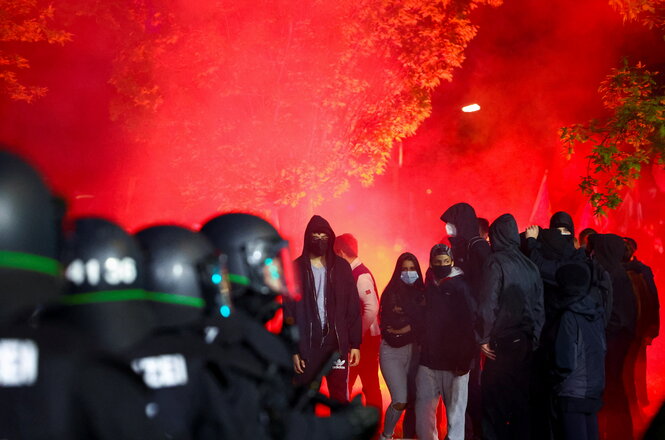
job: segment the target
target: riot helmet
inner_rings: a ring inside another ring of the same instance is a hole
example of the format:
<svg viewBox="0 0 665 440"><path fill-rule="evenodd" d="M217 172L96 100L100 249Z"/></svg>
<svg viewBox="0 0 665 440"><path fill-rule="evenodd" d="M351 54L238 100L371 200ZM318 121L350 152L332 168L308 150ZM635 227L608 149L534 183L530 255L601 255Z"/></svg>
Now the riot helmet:
<svg viewBox="0 0 665 440"><path fill-rule="evenodd" d="M297 299L298 295L288 244L271 224L262 218L253 215L241 213L231 213L218 216L209 221L200 230L226 258L227 269L234 303L237 307L242 308L256 318L263 320L270 319L279 306L275 305L274 298L281 295Z"/></svg>
<svg viewBox="0 0 665 440"><path fill-rule="evenodd" d="M108 349L114 350L126 348L146 336L156 325L146 293L143 289L144 275L142 252L136 239L115 223L99 218L82 218L75 221L73 230L68 233L65 239L62 261L66 268L67 288L62 300L65 305L69 306L64 314L68 323L86 332Z"/></svg>
<svg viewBox="0 0 665 440"><path fill-rule="evenodd" d="M57 261L60 213L54 199L43 180L35 169L15 155L5 151L0 151L0 298L1 296L0 313L2 319L7 318L22 310L30 309L55 297L61 288L61 267Z"/></svg>
<svg viewBox="0 0 665 440"><path fill-rule="evenodd" d="M160 325L179 325L199 319L203 313L209 314L215 311L226 317L231 314L230 288L225 270L225 257L219 254L205 236L185 228L171 225L163 225L150 227L139 232L136 236L143 249L145 257L145 288L153 306Z"/></svg>

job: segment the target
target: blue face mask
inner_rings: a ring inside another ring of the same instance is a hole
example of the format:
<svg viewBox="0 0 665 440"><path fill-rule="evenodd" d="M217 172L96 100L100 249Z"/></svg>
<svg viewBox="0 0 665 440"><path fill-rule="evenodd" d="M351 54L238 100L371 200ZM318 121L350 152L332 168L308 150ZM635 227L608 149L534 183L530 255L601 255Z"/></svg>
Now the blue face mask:
<svg viewBox="0 0 665 440"><path fill-rule="evenodd" d="M408 285L410 285L414 284L416 280L418 280L419 276L417 272L418 271L402 271L400 277L403 282Z"/></svg>

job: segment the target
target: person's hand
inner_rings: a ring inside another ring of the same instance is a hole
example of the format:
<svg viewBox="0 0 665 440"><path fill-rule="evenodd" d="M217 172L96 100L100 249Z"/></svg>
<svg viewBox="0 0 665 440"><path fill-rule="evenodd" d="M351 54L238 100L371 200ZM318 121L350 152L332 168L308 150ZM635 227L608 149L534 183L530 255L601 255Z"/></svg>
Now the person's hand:
<svg viewBox="0 0 665 440"><path fill-rule="evenodd" d="M526 239L531 238L537 239L539 234L539 226L535 225L531 225L526 229L525 234Z"/></svg>
<svg viewBox="0 0 665 440"><path fill-rule="evenodd" d="M496 360L496 355L495 351L491 349L489 343L485 343L487 344L481 344L481 350L483 354L485 354L486 357L491 360Z"/></svg>
<svg viewBox="0 0 665 440"><path fill-rule="evenodd" d="M360 350L358 349L351 349L350 353L349 354L349 365L350 367L354 367L358 365L360 361Z"/></svg>
<svg viewBox="0 0 665 440"><path fill-rule="evenodd" d="M299 354L294 354L293 357L293 364L295 372L299 374L303 374L306 366L306 364L304 360L300 358Z"/></svg>

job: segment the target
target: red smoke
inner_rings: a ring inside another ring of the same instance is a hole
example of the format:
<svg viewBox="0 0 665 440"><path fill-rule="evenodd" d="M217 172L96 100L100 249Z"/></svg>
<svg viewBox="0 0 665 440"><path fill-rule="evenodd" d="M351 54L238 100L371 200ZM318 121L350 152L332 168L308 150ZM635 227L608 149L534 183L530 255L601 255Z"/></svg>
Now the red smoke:
<svg viewBox="0 0 665 440"><path fill-rule="evenodd" d="M49 87L47 96L31 104L0 101L0 140L30 159L44 173L53 187L67 198L73 215L101 215L117 221L132 231L155 222L173 222L195 227L223 209L251 209L271 217L300 252L304 228L313 212L328 218L337 234L352 232L359 240L361 257L374 272L380 289L385 286L399 252L413 251L425 267L429 247L443 237L442 211L455 202L466 201L490 221L506 211L514 214L523 230L527 225L537 204L536 218L548 217L547 209L568 211L576 218L578 231L587 226L636 238L639 258L654 268L656 280L665 289L663 230L665 187L660 171L646 173L620 209L596 223L576 187L586 165L583 152L568 162L558 139L558 127L603 116L597 86L624 55L633 63L641 60L654 70L663 70L665 47L662 37L636 24L624 23L606 0L549 2L522 0L507 0L502 7L476 9L471 18L480 30L465 52L467 58L450 83L442 83L433 94L433 113L412 136L394 149L385 172L369 189L353 182L338 198L330 197L338 181L315 181L296 207L254 206L246 202L256 190L280 199L289 188L272 188L269 177L308 153L301 140L320 142L315 87L334 84L332 66L340 50L339 10L331 6L324 10L299 10L299 3L269 2L234 4L231 23L205 19L224 15L209 2L174 2L173 10L184 39L167 44L168 51L137 59L138 73L148 58L153 62L144 72L160 86L165 100L157 113L127 113L128 106L109 79L123 77L114 61L124 40L88 16L67 16L74 41L62 47L32 48L27 80ZM649 351L650 391L654 409L665 391L665 338L659 337ZM274 150L274 160L264 160L247 170L234 168L233 163L257 154L257 143ZM311 27L290 28L283 23L290 16L317 23L318 33L306 34ZM239 45L224 45L225 32L218 33L219 41L206 39L214 25L222 26ZM232 190L234 185L252 178L266 182L265 188L248 187L245 193ZM187 88L188 82L201 81L221 68L226 74L209 81L209 94L205 87ZM212 146L244 138L225 156ZM461 107L475 102L482 106L478 113L461 113ZM323 169L327 157L313 154L310 162ZM169 16L162 22L146 23L147 28L171 25ZM238 92L239 85L253 84L255 93ZM284 107L273 106L275 94L283 94ZM156 50L148 31L145 50ZM311 45L287 46L292 41L308 41ZM144 76L128 77L143 85ZM402 148L403 161L399 163L397 148ZM126 40L137 37L130 28ZM319 205L318 193L328 197ZM538 191L545 175L544 191Z"/></svg>

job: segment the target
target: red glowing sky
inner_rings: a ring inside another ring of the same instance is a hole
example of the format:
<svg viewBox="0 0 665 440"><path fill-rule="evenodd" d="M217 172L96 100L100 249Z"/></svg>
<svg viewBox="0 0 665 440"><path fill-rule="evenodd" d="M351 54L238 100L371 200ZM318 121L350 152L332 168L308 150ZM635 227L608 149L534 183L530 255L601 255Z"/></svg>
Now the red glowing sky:
<svg viewBox="0 0 665 440"><path fill-rule="evenodd" d="M660 71L665 64L665 44L661 36L634 24L625 24L605 0L544 2L535 0L507 0L498 8L481 8L471 15L479 34L468 46L464 66L454 72L453 82L440 85L433 94L433 113L414 135L402 142L403 164L394 153L386 172L369 189L352 182L349 191L316 207L307 198L298 207L273 209L270 214L299 252L305 223L314 212L328 218L337 233L352 232L359 238L361 255L375 273L380 287L385 285L398 254L406 249L423 258L444 232L438 216L451 204L462 200L473 204L478 214L491 220L505 212L513 213L522 229L529 222L543 176L547 173L545 193L553 210L566 210L575 216L579 228L592 225L575 185L584 168L583 159L565 160L557 132L558 127L603 115L596 87L624 55L634 62L640 60ZM78 18L70 27L75 39L63 47L35 47L30 54L32 66L25 79L50 87L48 95L33 104L0 101L0 140L28 158L44 173L52 187L67 198L72 215L101 215L117 221L132 231L153 223L172 222L196 227L225 207L249 208L241 197L233 198L232 179L220 179L230 158L220 156L215 148L205 148L205 139L193 145L167 145L169 126L154 118L139 122L150 142L139 144L109 117L109 107L116 95L108 81L113 72L114 40L94 21ZM663 204L665 185L658 186L648 172L623 208L596 226L599 230L635 236L640 246L639 256L654 268L657 283L665 279L662 243L654 241L663 234ZM200 103L207 124L238 118L239 108L220 108L211 100L179 94L175 90L167 107L175 110ZM665 346L662 336L649 351L653 396L665 388ZM196 63L198 52L173 54L181 58L181 68L158 72L163 82L187 79L187 66ZM240 34L257 50L271 35L251 35L251 19L257 8L247 8L239 21ZM227 60L243 68L255 63L262 67L271 53L255 59L233 50L236 57ZM265 121L240 126L268 144L274 133L261 131ZM252 70L252 80L269 90L275 72ZM482 111L463 114L459 108L470 103L479 103ZM264 169L252 169L248 173L272 172L276 164L267 162ZM306 74L322 74L315 58ZM300 91L304 106L312 94Z"/></svg>

